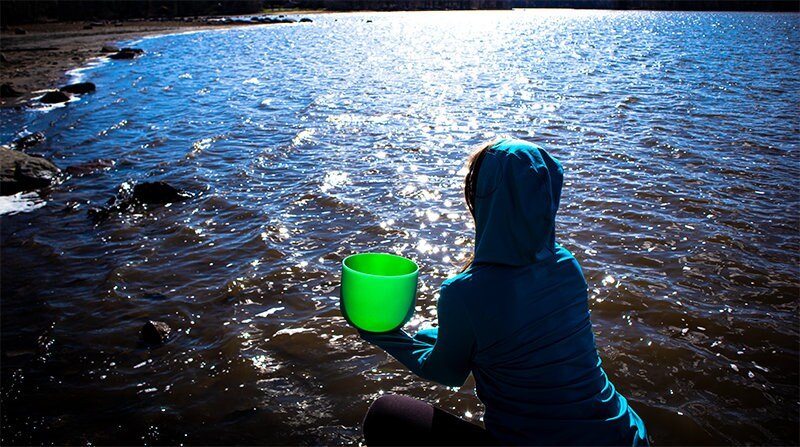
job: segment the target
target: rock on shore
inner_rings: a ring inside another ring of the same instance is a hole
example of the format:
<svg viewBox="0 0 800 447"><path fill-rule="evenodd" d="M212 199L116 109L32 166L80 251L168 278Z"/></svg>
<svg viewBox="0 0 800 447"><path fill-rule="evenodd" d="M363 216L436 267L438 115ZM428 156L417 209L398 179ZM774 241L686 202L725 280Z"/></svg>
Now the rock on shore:
<svg viewBox="0 0 800 447"><path fill-rule="evenodd" d="M65 86L60 89L61 92L69 93L74 94L83 94L93 92L96 90L95 84L91 82L85 82L81 83L78 83Z"/></svg>
<svg viewBox="0 0 800 447"><path fill-rule="evenodd" d="M5 83L0 86L0 97L7 98L12 98L21 96L24 93L17 91L11 84Z"/></svg>
<svg viewBox="0 0 800 447"><path fill-rule="evenodd" d="M13 150L6 147L0 147L0 195L11 195L23 191L30 191L49 186L57 181L60 171L58 167L51 162L43 158L31 156L19 151Z"/></svg>
<svg viewBox="0 0 800 447"><path fill-rule="evenodd" d="M69 101L70 95L62 91L54 90L55 91L50 91L46 93L40 98L40 102L47 104L52 104L63 103Z"/></svg>
<svg viewBox="0 0 800 447"><path fill-rule="evenodd" d="M133 59L143 54L144 50L136 48L122 48L121 50L108 56L111 59L120 60Z"/></svg>

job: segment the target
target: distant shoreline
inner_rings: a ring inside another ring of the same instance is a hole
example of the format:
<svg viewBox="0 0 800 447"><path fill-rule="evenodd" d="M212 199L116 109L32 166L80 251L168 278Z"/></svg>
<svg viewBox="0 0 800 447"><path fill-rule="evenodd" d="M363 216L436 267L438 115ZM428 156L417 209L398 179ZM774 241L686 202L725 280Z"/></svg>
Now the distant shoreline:
<svg viewBox="0 0 800 447"><path fill-rule="evenodd" d="M3 30L1 35L2 43L0 50L3 58L0 67L0 83L9 85L22 94L18 97L0 97L0 107L20 107L39 95L38 91L60 87L66 80L68 71L85 66L92 60L104 56L100 49L105 45L114 45L118 42L147 36L172 34L181 32L271 25L260 23L247 24L244 20L253 16L235 16L239 21L210 25L205 17L192 21L179 18L164 20L135 20L95 22L93 26L86 22L57 22L15 25ZM276 14L283 14L296 20L307 15L319 14L323 11L276 11Z"/></svg>

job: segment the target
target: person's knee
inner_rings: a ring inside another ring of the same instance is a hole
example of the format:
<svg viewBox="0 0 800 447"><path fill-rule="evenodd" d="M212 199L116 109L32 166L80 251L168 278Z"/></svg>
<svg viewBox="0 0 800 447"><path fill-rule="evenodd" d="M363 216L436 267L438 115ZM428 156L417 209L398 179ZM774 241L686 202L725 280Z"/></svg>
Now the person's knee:
<svg viewBox="0 0 800 447"><path fill-rule="evenodd" d="M423 434L429 429L432 407L418 400L403 395L384 395L374 401L368 410L363 421L362 427L365 439L367 445L388 445L413 444L419 436Z"/></svg>
<svg viewBox="0 0 800 447"><path fill-rule="evenodd" d="M392 403L397 400L400 396L392 394L386 394L374 400L369 409L370 412L373 411L379 412L384 411L392 407Z"/></svg>
<svg viewBox="0 0 800 447"><path fill-rule="evenodd" d="M363 428L365 433L379 426L384 425L384 421L388 418L391 418L392 411L396 406L395 402L399 396L395 395L384 395L373 401L368 410L363 421Z"/></svg>

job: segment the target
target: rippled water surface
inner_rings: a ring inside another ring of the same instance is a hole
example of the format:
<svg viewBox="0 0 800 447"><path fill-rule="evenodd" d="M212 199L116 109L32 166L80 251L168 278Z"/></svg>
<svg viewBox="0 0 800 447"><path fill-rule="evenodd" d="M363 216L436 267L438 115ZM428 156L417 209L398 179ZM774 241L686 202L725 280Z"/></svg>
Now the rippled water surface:
<svg viewBox="0 0 800 447"><path fill-rule="evenodd" d="M461 197L463 159L476 144L501 134L539 142L563 162L566 173L558 230L560 241L578 257L587 277L597 342L608 374L644 419L655 444L796 444L798 440L799 190L800 16L785 14L511 11L326 15L309 24L263 26L151 38L136 44L147 51L140 59L105 63L82 73L99 91L58 109L0 112L3 142L27 131L44 131L49 141L32 150L52 158L62 168L101 159L117 161L112 169L72 177L44 194L45 206L2 218L2 443L214 443L303 444L359 442L359 422L371 401L385 392L408 393L480 422L483 410L469 383L456 391L418 379L378 349L362 342L338 312L338 275L342 257L365 250L391 251L414 257L422 266L419 308L411 329L434 322L436 289L472 249L472 228ZM193 200L126 213L95 224L86 211L112 197L123 182L164 180L197 194ZM147 317L168 322L176 332L165 346L149 350L138 343L138 331Z"/></svg>

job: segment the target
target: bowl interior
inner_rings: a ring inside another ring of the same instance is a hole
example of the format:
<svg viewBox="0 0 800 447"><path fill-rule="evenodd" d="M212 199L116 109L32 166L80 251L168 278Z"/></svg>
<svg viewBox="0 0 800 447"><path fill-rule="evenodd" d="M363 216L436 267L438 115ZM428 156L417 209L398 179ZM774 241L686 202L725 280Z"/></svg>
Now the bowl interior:
<svg viewBox="0 0 800 447"><path fill-rule="evenodd" d="M395 255L383 253L366 253L349 256L344 261L344 266L360 273L378 276L399 276L411 274L418 270L417 264L406 258Z"/></svg>

